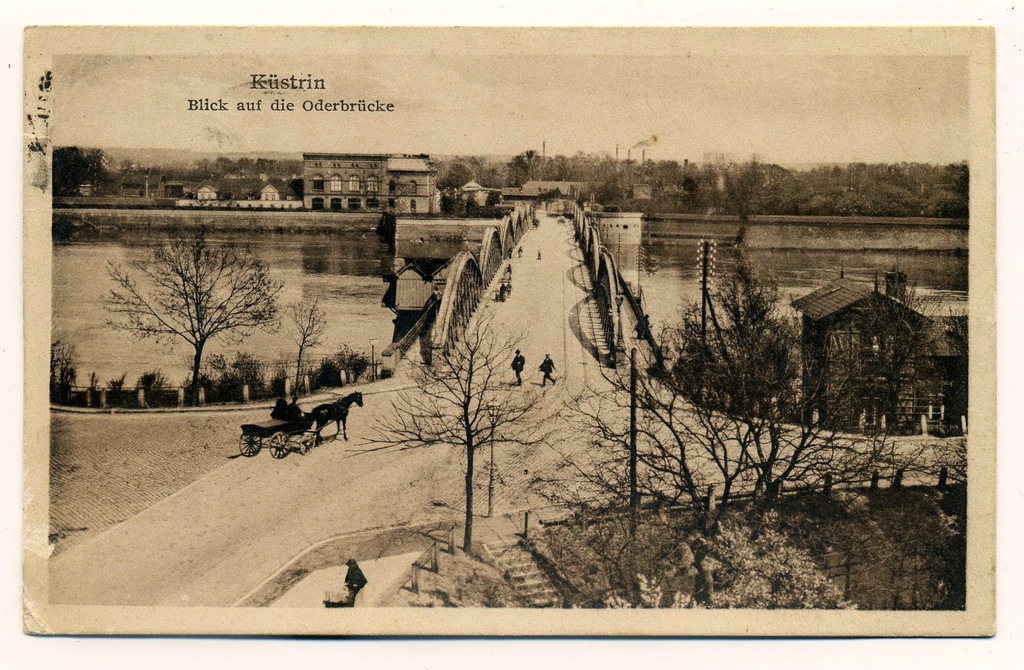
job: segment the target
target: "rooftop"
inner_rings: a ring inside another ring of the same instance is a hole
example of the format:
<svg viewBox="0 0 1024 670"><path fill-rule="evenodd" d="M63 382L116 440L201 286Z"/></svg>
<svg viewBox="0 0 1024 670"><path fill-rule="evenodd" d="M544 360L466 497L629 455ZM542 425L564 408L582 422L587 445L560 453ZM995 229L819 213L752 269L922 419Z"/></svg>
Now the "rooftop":
<svg viewBox="0 0 1024 670"><path fill-rule="evenodd" d="M873 294L874 290L872 286L847 279L838 279L792 302L793 307L810 318L816 320L826 317L849 307Z"/></svg>

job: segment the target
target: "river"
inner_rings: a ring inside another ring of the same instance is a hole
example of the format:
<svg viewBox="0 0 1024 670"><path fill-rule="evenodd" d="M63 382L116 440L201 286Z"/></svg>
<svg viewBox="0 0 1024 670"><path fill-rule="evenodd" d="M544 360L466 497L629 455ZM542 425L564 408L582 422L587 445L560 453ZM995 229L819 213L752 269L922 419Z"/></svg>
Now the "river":
<svg viewBox="0 0 1024 670"><path fill-rule="evenodd" d="M386 246L372 233L288 234L219 233L208 236L213 244L248 241L254 252L268 264L272 275L284 285L280 306L305 298L318 298L329 323L325 343L309 354L314 357L332 354L343 343L369 354L371 337L378 339L377 352L391 340L393 313L379 305L385 288L381 270L390 266L391 256ZM105 267L109 261L123 265L149 257L160 236L141 233L122 233L116 236L55 243L53 249L53 330L75 345L78 362L78 384L87 384L90 372L97 374L101 386L125 373L127 385L133 385L143 372L160 369L172 383L182 382L190 371L190 348L182 340L166 345L150 340L138 340L107 325L103 301L112 286ZM895 252L780 251L754 250L748 256L759 273L772 275L779 283L783 305L838 276L841 267L847 278L869 282L895 265L902 268L933 314L966 313L967 296L967 255ZM654 328L674 320L685 303L698 301L697 239L653 240L645 237L639 279ZM284 328L276 333L254 333L235 347L214 341L208 353L248 352L269 360L294 358L295 348ZM717 274L727 272L736 252L730 247L722 247L716 256Z"/></svg>
<svg viewBox="0 0 1024 670"><path fill-rule="evenodd" d="M237 243L247 241L255 253L267 264L274 279L284 283L279 308L301 299L317 299L326 316L327 328L324 344L308 352L311 357L331 355L344 343L369 355L371 338L377 338L376 354L391 341L393 313L379 305L386 285L382 281L382 264L389 266L391 257L386 246L372 233L340 234L243 234L232 237ZM73 242L53 244L53 329L74 344L78 361L78 384L87 385L90 372L98 375L101 386L127 372L126 383L131 387L143 372L160 369L171 383L182 382L190 374L191 347L181 340L168 345L149 340L140 340L108 326L103 300L113 286L106 270L108 261L126 266L133 261L148 259L161 238L140 233L123 233L112 239L77 239ZM296 352L285 326L276 333L256 332L232 347L213 340L204 355L244 351L268 360L293 359ZM207 238L213 245L231 241L231 234L210 233Z"/></svg>

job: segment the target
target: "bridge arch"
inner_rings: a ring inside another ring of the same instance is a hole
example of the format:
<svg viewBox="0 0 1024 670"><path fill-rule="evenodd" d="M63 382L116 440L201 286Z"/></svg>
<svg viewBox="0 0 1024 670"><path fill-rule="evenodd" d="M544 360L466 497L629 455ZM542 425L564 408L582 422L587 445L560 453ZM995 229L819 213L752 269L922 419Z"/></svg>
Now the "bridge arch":
<svg viewBox="0 0 1024 670"><path fill-rule="evenodd" d="M446 275L446 279L431 339L432 348L447 351L449 346L460 338L479 302L482 284L480 268L472 253L463 250L453 258Z"/></svg>
<svg viewBox="0 0 1024 670"><path fill-rule="evenodd" d="M504 258L511 258L512 251L517 239L513 225L512 216L504 217L502 222L501 239L501 245Z"/></svg>
<svg viewBox="0 0 1024 670"><path fill-rule="evenodd" d="M587 266L591 273L591 277L597 277L599 269L600 258L602 250L598 228L591 223L585 256L587 262Z"/></svg>
<svg viewBox="0 0 1024 670"><path fill-rule="evenodd" d="M613 363L616 355L619 331L619 304L620 288L617 268L613 257L605 249L599 249L599 268L595 276L594 287L594 294L605 335L608 343Z"/></svg>
<svg viewBox="0 0 1024 670"><path fill-rule="evenodd" d="M479 256L479 265L483 286L488 286L500 267L505 256L501 238L496 227L491 226L484 230Z"/></svg>

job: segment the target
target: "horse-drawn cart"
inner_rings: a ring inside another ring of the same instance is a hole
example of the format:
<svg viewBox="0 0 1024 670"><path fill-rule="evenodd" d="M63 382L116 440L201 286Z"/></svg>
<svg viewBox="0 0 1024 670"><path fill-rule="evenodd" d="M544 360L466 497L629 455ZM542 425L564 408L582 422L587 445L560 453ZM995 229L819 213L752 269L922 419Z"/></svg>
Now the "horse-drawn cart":
<svg viewBox="0 0 1024 670"><path fill-rule="evenodd" d="M276 420L259 423L241 425L241 435L239 441L239 449L242 455L248 457L255 457L264 446L268 447L273 458L278 459L284 458L293 450L305 455L315 446L317 433L314 418L310 418L291 422Z"/></svg>

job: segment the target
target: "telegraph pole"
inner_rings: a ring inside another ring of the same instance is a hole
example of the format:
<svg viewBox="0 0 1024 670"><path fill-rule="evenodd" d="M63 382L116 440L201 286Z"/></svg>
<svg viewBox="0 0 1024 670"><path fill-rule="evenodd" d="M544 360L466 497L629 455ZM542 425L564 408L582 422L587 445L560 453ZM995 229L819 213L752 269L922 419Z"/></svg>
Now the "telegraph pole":
<svg viewBox="0 0 1024 670"><path fill-rule="evenodd" d="M701 275L700 285L701 289L701 339L702 347L706 350L707 315L709 298L708 283L709 278L710 252L710 244L708 240L700 240L699 260L698 258Z"/></svg>
<svg viewBox="0 0 1024 670"><path fill-rule="evenodd" d="M636 347L631 350L630 359L630 424L629 447L629 484L630 488L629 505L629 528L631 537L635 534L637 526L639 507L639 496L637 482L637 427L636 423L637 403L637 382L636 359Z"/></svg>

